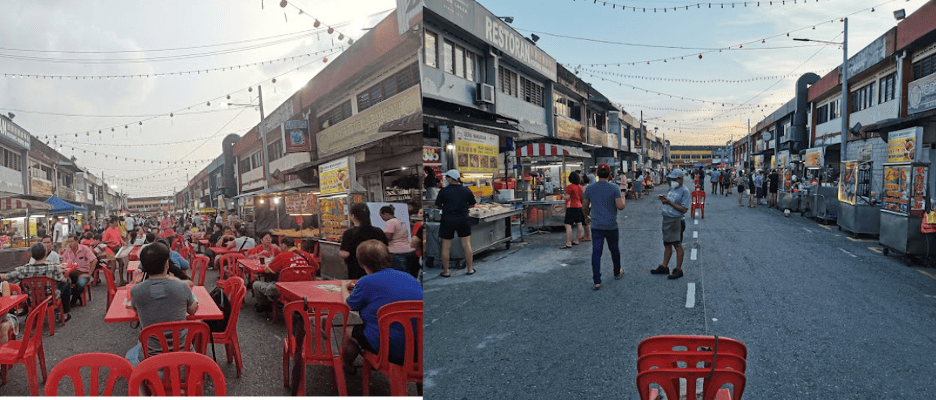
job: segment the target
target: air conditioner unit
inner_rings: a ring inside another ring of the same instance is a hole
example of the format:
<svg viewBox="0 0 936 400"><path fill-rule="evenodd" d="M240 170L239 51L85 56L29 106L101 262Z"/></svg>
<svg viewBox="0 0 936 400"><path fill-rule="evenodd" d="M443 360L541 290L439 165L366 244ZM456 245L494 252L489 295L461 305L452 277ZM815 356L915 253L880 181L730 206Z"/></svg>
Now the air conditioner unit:
<svg viewBox="0 0 936 400"><path fill-rule="evenodd" d="M482 83L476 83L476 103L485 103L494 104L494 87L490 85Z"/></svg>

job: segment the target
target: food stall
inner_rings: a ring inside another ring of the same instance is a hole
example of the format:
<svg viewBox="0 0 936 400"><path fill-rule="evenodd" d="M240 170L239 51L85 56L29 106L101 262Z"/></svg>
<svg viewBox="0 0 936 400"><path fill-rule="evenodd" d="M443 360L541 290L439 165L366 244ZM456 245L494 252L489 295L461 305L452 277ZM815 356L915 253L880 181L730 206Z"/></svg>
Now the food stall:
<svg viewBox="0 0 936 400"><path fill-rule="evenodd" d="M800 207L801 193L792 191L793 183L792 179L793 171L793 163L788 150L778 152L776 169L778 169L780 178L780 184L778 196L778 205L781 210L788 209L794 212L799 211Z"/></svg>
<svg viewBox="0 0 936 400"><path fill-rule="evenodd" d="M354 191L352 185L355 180L355 166L354 155L319 165L320 194L317 198L319 219L321 265L320 272L322 277L334 279L348 279L347 266L339 255L341 238L345 231L351 227L349 212L351 204L365 202L365 194L360 191Z"/></svg>
<svg viewBox="0 0 936 400"><path fill-rule="evenodd" d="M511 218L520 214L520 210L512 206L493 202L493 188L495 177L499 170L498 154L499 140L498 136L455 126L455 147L456 167L462 175L462 182L479 200L474 209L470 210L469 223L473 226L470 241L474 255L498 244L506 243L508 248L512 237L511 228ZM441 241L439 237L440 213L434 211L431 218L427 218L426 227L426 255L428 264L441 257ZM459 240L452 240L450 259L464 259L464 253Z"/></svg>
<svg viewBox="0 0 936 400"><path fill-rule="evenodd" d="M874 199L871 192L872 182L872 163L868 161L846 161L843 165L838 187L839 213L837 220L839 230L850 231L853 235L864 234L878 235L880 227L880 217L875 217L879 212L879 207L874 204Z"/></svg>
<svg viewBox="0 0 936 400"><path fill-rule="evenodd" d="M884 186L883 207L880 212L880 231L879 242L882 246L885 256L891 250L910 256L918 256L936 253L936 240L929 242L920 229L923 215L927 210L928 196L930 182L929 171L930 164L929 151L921 146L923 128L915 127L889 133L888 139L887 162L884 165Z"/></svg>
<svg viewBox="0 0 936 400"><path fill-rule="evenodd" d="M567 146L539 143L533 143L518 149L517 154L525 170L524 181L530 180L525 186L526 192L521 195L523 199L523 217L524 223L528 228L536 230L554 227L560 227L564 226L565 204L562 196L568 183L568 177L571 172L578 170L584 171L585 160L592 159L591 155L581 149Z"/></svg>
<svg viewBox="0 0 936 400"><path fill-rule="evenodd" d="M25 264L29 259L29 247L40 240L36 235L38 221L47 221L46 211L52 209L51 205L40 201L11 198L0 198L0 220L6 232L10 232L14 234L0 236L0 272L8 272L18 266Z"/></svg>
<svg viewBox="0 0 936 400"><path fill-rule="evenodd" d="M820 186L808 184L812 181L810 177L815 178L816 183L820 183L820 177L824 162L824 147L804 149L803 163L805 171L803 180L806 184L802 193L800 206L804 217L815 218L819 216L820 204L819 194L818 194ZM822 209L824 215L826 210Z"/></svg>

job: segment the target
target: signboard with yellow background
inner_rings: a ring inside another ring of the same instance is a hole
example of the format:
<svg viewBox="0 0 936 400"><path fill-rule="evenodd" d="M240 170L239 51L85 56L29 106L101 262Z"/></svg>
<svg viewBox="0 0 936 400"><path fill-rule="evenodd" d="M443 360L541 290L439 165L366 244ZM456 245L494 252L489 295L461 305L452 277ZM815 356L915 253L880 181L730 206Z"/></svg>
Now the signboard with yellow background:
<svg viewBox="0 0 936 400"><path fill-rule="evenodd" d="M824 165L823 148L811 148L806 150L804 164L806 168L820 168Z"/></svg>
<svg viewBox="0 0 936 400"><path fill-rule="evenodd" d="M893 132L888 136L887 159L887 163L900 163L913 162L916 158L918 132L923 128L915 127L907 129Z"/></svg>
<svg viewBox="0 0 936 400"><path fill-rule="evenodd" d="M350 176L349 159L346 157L319 166L320 186L320 191L321 195L327 195L345 193L349 191L351 187Z"/></svg>
<svg viewBox="0 0 936 400"><path fill-rule="evenodd" d="M498 136L463 128L455 126L457 170L458 169L461 173L494 173L498 171Z"/></svg>

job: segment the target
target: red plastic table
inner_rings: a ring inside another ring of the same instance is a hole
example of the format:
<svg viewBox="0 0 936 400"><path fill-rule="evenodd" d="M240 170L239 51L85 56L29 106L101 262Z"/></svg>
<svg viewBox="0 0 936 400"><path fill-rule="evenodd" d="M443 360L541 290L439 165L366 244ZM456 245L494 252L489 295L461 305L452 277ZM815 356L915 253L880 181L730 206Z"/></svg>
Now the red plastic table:
<svg viewBox="0 0 936 400"><path fill-rule="evenodd" d="M142 246L136 244L130 252L128 256L129 261L139 261L139 254Z"/></svg>
<svg viewBox="0 0 936 400"><path fill-rule="evenodd" d="M137 313L133 309L128 307L124 304L124 300L129 298L129 291L123 288L119 288L116 293L113 301L105 316L104 321L108 323L117 322L134 322L139 320ZM210 320L223 319L223 313L214 302L211 298L207 289L203 286L195 286L191 288L198 298L199 304L198 309L194 315L188 315L186 319L193 320Z"/></svg>
<svg viewBox="0 0 936 400"><path fill-rule="evenodd" d="M26 301L29 295L23 294L17 294L19 295L4 296L0 298L0 315L4 315L11 310L16 307L17 307Z"/></svg>
<svg viewBox="0 0 936 400"><path fill-rule="evenodd" d="M220 256L225 254L238 252L236 250L225 248L227 247L210 247L209 250L211 250L216 256Z"/></svg>
<svg viewBox="0 0 936 400"><path fill-rule="evenodd" d="M340 290L341 285L343 281L338 280L334 281L312 281L290 282L282 282L276 283L281 297L287 301L295 301L300 300L304 297L310 301L314 301L343 303Z"/></svg>
<svg viewBox="0 0 936 400"><path fill-rule="evenodd" d="M258 259L254 259L242 258L237 260L238 263L250 277L251 281L257 280L259 275L265 272L267 264L261 265ZM270 259L265 262L269 263Z"/></svg>
<svg viewBox="0 0 936 400"><path fill-rule="evenodd" d="M207 249L210 244L210 243L209 239L198 239L199 251L200 252L204 253L204 250Z"/></svg>
<svg viewBox="0 0 936 400"><path fill-rule="evenodd" d="M140 265L140 261L129 261L127 267L127 271L131 276L131 280L134 279L137 273L141 272L140 268L139 270Z"/></svg>

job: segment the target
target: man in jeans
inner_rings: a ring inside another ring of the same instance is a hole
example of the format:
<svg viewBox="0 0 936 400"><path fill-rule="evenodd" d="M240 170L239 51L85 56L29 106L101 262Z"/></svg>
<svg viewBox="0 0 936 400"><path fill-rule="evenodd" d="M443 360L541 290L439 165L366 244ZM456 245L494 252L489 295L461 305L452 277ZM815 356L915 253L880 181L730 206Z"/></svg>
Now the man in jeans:
<svg viewBox="0 0 936 400"><path fill-rule="evenodd" d="M594 290L598 290L601 286L600 269L600 263L605 239L607 240L613 263L613 268L615 279L623 278L624 271L621 265L619 246L619 232L617 222L617 211L625 209L625 202L617 186L609 182L611 178L611 170L608 164L602 163L597 166L596 174L599 181L589 185L584 192L582 203L584 215L591 215L592 244L593 248L592 259Z"/></svg>

